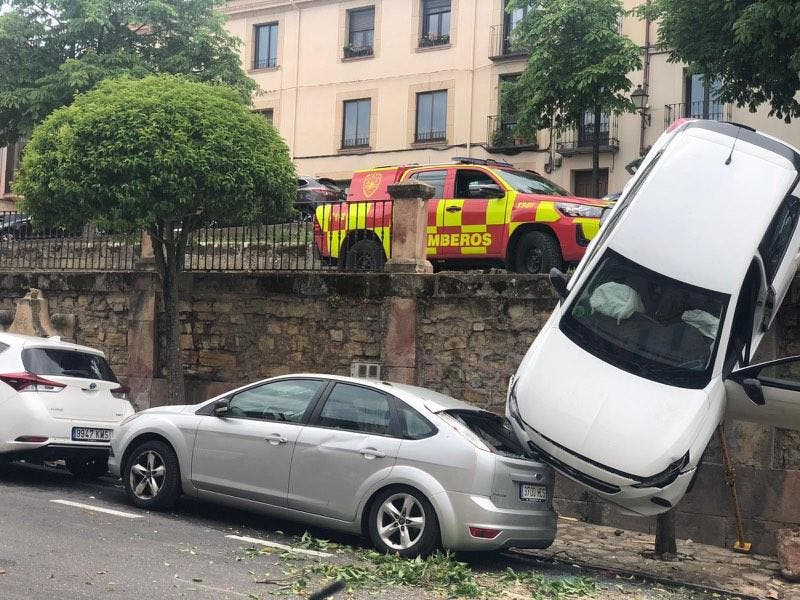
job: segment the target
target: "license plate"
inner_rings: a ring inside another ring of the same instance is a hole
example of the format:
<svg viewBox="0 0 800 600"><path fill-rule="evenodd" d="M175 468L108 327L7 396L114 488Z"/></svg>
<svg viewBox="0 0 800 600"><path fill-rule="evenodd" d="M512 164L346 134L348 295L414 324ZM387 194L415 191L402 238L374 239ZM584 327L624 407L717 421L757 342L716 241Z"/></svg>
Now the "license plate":
<svg viewBox="0 0 800 600"><path fill-rule="evenodd" d="M542 502L547 500L547 494L546 487L527 483L520 483L520 499L526 501Z"/></svg>
<svg viewBox="0 0 800 600"><path fill-rule="evenodd" d="M109 429L90 428L82 427L74 427L72 430L72 440L77 441L89 441L108 442L110 441L113 430Z"/></svg>

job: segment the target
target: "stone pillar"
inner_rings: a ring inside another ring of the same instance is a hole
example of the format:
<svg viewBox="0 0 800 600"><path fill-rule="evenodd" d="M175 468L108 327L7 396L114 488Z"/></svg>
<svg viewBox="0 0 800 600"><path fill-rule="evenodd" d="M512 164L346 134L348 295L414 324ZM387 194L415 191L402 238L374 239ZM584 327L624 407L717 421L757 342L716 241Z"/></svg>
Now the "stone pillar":
<svg viewBox="0 0 800 600"><path fill-rule="evenodd" d="M140 255L136 265L137 269L148 270L154 270L156 267L153 247L151 238L147 231L143 230L140 235Z"/></svg>
<svg viewBox="0 0 800 600"><path fill-rule="evenodd" d="M39 289L31 288L28 294L23 298L16 301L16 310L13 321L6 332L11 333L33 336L49 337L57 334L50 320L49 309L46 299Z"/></svg>
<svg viewBox="0 0 800 600"><path fill-rule="evenodd" d="M128 383L131 401L138 410L148 408L153 405L152 398L157 366L157 321L156 290L157 282L153 274L143 273L135 276L130 295L127 339L128 355Z"/></svg>
<svg viewBox="0 0 800 600"><path fill-rule="evenodd" d="M391 257L385 265L385 270L389 272L412 273L432 273L433 267L426 257L427 211L426 202L435 195L435 188L426 183L407 181L388 186L388 192L393 201L391 233Z"/></svg>
<svg viewBox="0 0 800 600"><path fill-rule="evenodd" d="M416 300L412 298L405 298L395 297L387 300L387 320L386 333L382 350L382 357L383 379L399 383L416 384Z"/></svg>

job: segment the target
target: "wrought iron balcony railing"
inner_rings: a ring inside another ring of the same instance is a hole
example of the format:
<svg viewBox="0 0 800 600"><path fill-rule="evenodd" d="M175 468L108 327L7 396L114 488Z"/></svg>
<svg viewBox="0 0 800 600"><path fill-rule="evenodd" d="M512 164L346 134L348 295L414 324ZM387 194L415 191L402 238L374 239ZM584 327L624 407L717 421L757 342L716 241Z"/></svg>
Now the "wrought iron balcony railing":
<svg viewBox="0 0 800 600"><path fill-rule="evenodd" d="M488 117L487 132L488 148L491 150L503 151L501 150L515 150L534 149L538 146L536 136L523 136L515 133L516 121L508 120L503 119L501 115L493 115Z"/></svg>
<svg viewBox="0 0 800 600"><path fill-rule="evenodd" d="M515 44L510 33L504 25L495 25L490 28L490 44L489 59L495 61L500 60L526 57L530 52L529 48Z"/></svg>
<svg viewBox="0 0 800 600"><path fill-rule="evenodd" d="M665 105L664 126L666 130L672 123L681 118L689 118L706 119L719 121L728 120L730 117L730 107L717 100L709 100L707 101L700 101L676 103Z"/></svg>
<svg viewBox="0 0 800 600"><path fill-rule="evenodd" d="M587 154L592 152L594 141L594 122L583 122L576 128L556 131L556 140L555 147L557 152L563 156L572 156L578 154ZM619 151L618 126L618 118L616 114L609 117L605 117L601 123L600 134L600 151L605 153L610 152L615 152Z"/></svg>

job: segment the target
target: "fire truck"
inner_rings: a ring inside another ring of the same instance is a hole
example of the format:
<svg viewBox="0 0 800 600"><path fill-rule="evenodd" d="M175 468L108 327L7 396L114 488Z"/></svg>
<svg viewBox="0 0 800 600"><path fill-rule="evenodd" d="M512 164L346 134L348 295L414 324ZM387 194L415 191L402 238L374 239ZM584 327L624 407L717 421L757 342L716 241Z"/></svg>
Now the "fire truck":
<svg viewBox="0 0 800 600"><path fill-rule="evenodd" d="M505 162L455 157L453 163L383 167L355 172L345 202L317 207L315 215L315 244L321 257L348 269L379 269L391 253L391 227L392 205L387 189L390 184L403 181L417 181L431 185L435 190L435 196L427 202L427 256L433 263L500 265L519 273L540 273L578 262L598 230L603 209L611 204L607 201L577 197L533 171L517 169Z"/></svg>

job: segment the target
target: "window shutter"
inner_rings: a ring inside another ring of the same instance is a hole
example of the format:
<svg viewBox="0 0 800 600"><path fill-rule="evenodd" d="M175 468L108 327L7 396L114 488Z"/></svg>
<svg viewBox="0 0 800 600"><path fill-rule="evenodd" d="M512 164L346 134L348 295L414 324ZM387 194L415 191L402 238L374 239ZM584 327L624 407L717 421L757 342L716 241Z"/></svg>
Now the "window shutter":
<svg viewBox="0 0 800 600"><path fill-rule="evenodd" d="M451 9L451 0L425 0L424 9L426 13L436 12L447 11Z"/></svg>
<svg viewBox="0 0 800 600"><path fill-rule="evenodd" d="M350 31L360 31L369 30L374 28L374 8L353 10L350 13Z"/></svg>

